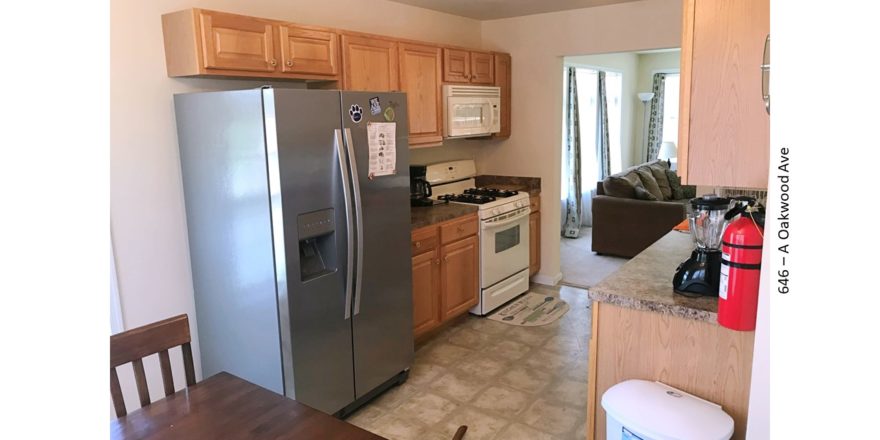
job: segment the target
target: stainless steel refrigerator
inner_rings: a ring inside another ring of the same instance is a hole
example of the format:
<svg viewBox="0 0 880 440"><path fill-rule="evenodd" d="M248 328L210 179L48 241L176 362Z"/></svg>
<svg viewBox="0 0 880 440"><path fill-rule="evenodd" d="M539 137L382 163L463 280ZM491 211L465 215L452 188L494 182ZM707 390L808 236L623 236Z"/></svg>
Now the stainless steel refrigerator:
<svg viewBox="0 0 880 440"><path fill-rule="evenodd" d="M387 388L405 380L413 358L409 186L406 98L402 93L343 92L330 90L264 89L183 94L174 96L202 368L205 378L223 370L331 414L343 415ZM370 176L370 155L368 125L396 122L396 174Z"/></svg>

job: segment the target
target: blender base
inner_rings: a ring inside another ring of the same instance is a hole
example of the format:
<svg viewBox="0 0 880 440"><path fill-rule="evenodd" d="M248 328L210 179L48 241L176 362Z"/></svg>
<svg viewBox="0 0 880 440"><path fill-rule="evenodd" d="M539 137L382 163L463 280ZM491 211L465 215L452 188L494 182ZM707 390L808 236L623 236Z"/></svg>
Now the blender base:
<svg viewBox="0 0 880 440"><path fill-rule="evenodd" d="M690 258L679 265L673 278L673 292L689 297L718 296L721 259L721 252L699 249L695 249L692 253Z"/></svg>

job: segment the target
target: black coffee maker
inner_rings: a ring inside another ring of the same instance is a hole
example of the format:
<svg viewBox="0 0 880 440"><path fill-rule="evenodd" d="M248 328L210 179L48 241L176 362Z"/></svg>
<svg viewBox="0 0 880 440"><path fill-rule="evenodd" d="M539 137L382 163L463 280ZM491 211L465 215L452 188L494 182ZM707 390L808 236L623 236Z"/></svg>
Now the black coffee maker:
<svg viewBox="0 0 880 440"><path fill-rule="evenodd" d="M688 215L689 227L695 246L690 258L679 265L673 278L673 287L675 292L687 296L717 296L718 292L721 263L721 246L722 236L727 223L726 215L736 203L733 199L711 195L691 199L688 205Z"/></svg>
<svg viewBox="0 0 880 440"><path fill-rule="evenodd" d="M427 166L423 165L410 165L410 184L411 192L410 196L411 206L430 206L436 203L430 197L432 194L431 186L426 177Z"/></svg>

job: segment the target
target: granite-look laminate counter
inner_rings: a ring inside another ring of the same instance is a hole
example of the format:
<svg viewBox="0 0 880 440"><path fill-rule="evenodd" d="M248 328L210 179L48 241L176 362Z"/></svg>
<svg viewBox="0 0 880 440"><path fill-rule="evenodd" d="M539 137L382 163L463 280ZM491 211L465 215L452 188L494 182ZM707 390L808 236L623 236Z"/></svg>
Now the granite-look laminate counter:
<svg viewBox="0 0 880 440"><path fill-rule="evenodd" d="M468 205L452 203L442 204L426 207L411 207L411 229L413 230L434 224L440 223L470 214L478 212L478 205Z"/></svg>
<svg viewBox="0 0 880 440"><path fill-rule="evenodd" d="M705 322L717 325L718 297L706 297L690 298L673 292L672 279L678 265L689 257L694 245L690 234L673 230L626 263L617 271L592 288L588 288L589 297L595 301L605 302L626 308L656 312Z"/></svg>
<svg viewBox="0 0 880 440"><path fill-rule="evenodd" d="M475 177L475 183L477 187L492 187L505 190L526 191L531 196L539 195L541 191L541 179L534 177L503 176L493 175L479 175Z"/></svg>

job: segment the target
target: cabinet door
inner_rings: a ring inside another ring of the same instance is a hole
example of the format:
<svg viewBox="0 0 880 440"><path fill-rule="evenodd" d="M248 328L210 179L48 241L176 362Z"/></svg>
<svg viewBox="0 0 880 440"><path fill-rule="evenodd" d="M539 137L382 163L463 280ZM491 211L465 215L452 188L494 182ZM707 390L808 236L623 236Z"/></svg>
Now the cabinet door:
<svg viewBox="0 0 880 440"><path fill-rule="evenodd" d="M493 85L495 82L495 66L493 56L491 53L483 52L470 52L471 70L470 82L474 84L489 85Z"/></svg>
<svg viewBox="0 0 880 440"><path fill-rule="evenodd" d="M443 320L462 314L478 303L479 279L479 252L477 236L471 236L462 240L445 245L441 249L442 258L441 267L442 299L441 304Z"/></svg>
<svg viewBox="0 0 880 440"><path fill-rule="evenodd" d="M493 85L500 87L501 93L501 123L500 132L494 134L493 137L509 137L511 132L511 59L510 54L494 53L495 84Z"/></svg>
<svg viewBox="0 0 880 440"><path fill-rule="evenodd" d="M246 71L274 72L277 64L275 52L273 26L271 22L255 18L210 11L200 11L199 15L203 52L203 61L205 69L222 69Z"/></svg>
<svg viewBox="0 0 880 440"><path fill-rule="evenodd" d="M690 84L684 83L682 89L682 106L687 112L682 117L680 135L679 161L686 183L698 185L766 188L768 181L769 147L769 117L762 102L761 66L765 40L769 32L769 0L705 1L685 1L685 35L692 31L691 38L682 38L685 43L682 54L682 82L689 80Z"/></svg>
<svg viewBox="0 0 880 440"><path fill-rule="evenodd" d="M309 74L333 76L338 75L338 42L336 33L328 31L287 25L281 25L280 30L281 58L281 71L287 73Z"/></svg>
<svg viewBox="0 0 880 440"><path fill-rule="evenodd" d="M381 39L343 34L341 38L343 67L343 86L344 90L361 91L391 91L398 90L398 44L393 41Z"/></svg>
<svg viewBox="0 0 880 440"><path fill-rule="evenodd" d="M470 83L471 67L470 65L471 61L470 52L464 50L452 49L443 49L443 82Z"/></svg>
<svg viewBox="0 0 880 440"><path fill-rule="evenodd" d="M400 43L399 47L400 65L400 82L401 90L407 93L407 108L409 120L409 142L410 146L442 143L441 77L442 52L439 47Z"/></svg>
<svg viewBox="0 0 880 440"><path fill-rule="evenodd" d="M529 248L530 254L529 275L531 276L536 274L539 270L541 265L541 261L540 257L541 253L540 227L540 212L532 212L529 217L529 234L530 239Z"/></svg>
<svg viewBox="0 0 880 440"><path fill-rule="evenodd" d="M413 328L414 336L418 337L440 324L440 297L441 293L440 272L440 259L436 250L417 255L412 258Z"/></svg>

